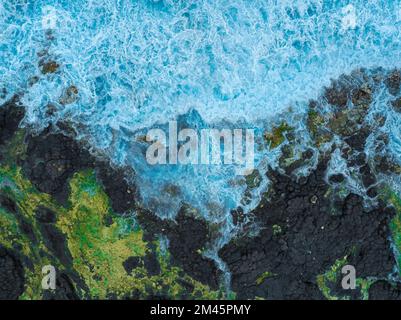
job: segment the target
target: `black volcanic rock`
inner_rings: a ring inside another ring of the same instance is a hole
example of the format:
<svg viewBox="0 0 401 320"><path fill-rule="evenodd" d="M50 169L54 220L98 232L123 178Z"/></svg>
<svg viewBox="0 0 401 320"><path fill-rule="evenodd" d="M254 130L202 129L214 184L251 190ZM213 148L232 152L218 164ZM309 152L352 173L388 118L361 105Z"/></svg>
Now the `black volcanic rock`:
<svg viewBox="0 0 401 320"><path fill-rule="evenodd" d="M44 300L78 300L79 298L75 291L74 285L68 275L62 272L56 272L56 290L44 290L43 297Z"/></svg>
<svg viewBox="0 0 401 320"><path fill-rule="evenodd" d="M195 279L207 284L213 289L217 289L219 282L219 273L213 261L207 258L203 257L199 251L206 247L209 240L207 223L202 220L189 216L187 216L181 212L176 218L176 222L175 226L167 231L167 235L170 242L169 248L173 258L183 269L186 272Z"/></svg>
<svg viewBox="0 0 401 320"><path fill-rule="evenodd" d="M347 104L349 92L346 87L341 84L342 83L335 82L331 87L327 88L326 88L324 96L329 104L342 108L344 108Z"/></svg>
<svg viewBox="0 0 401 320"><path fill-rule="evenodd" d="M24 288L24 283L25 281L23 268L19 259L14 252L0 245L0 300L13 300L18 299L23 292Z"/></svg>
<svg viewBox="0 0 401 320"><path fill-rule="evenodd" d="M131 257L130 257L123 262L123 266L127 274L131 274L132 270L140 266L141 262L141 259L138 257L133 256Z"/></svg>
<svg viewBox="0 0 401 320"><path fill-rule="evenodd" d="M18 105L18 97L14 97L14 98L4 104L4 105L0 106L0 145L3 144L10 139L18 128L20 123L25 115L25 109Z"/></svg>
<svg viewBox="0 0 401 320"><path fill-rule="evenodd" d="M253 212L261 232L255 237L243 237L233 240L220 251L221 258L227 263L232 275L232 289L238 294L238 298L249 299L258 296L269 299L322 299L322 294L317 286L316 276L326 272L336 260L348 255L349 259L348 263L356 267L358 277L376 276L385 278L393 269L395 262L389 240L390 233L388 223L395 213L393 209L386 208L383 203L369 210L364 208L362 198L351 193L343 200L338 199L336 215L330 214L331 199L325 195L330 187L324 181L327 164L323 158L315 170L305 179L297 180L293 177L273 172L268 173L274 184L269 192L271 200L264 200ZM259 282L260 276L267 271L271 276ZM274 232L279 225L280 233Z"/></svg>
<svg viewBox="0 0 401 320"><path fill-rule="evenodd" d="M69 251L67 246L67 242L64 234L56 228L53 224L49 223L41 223L40 228L44 242L46 246L60 261L63 265L68 266L72 265L72 257Z"/></svg>
<svg viewBox="0 0 401 320"><path fill-rule="evenodd" d="M376 282L369 288L369 298L372 300L401 300L401 284L399 283L390 283L386 281L381 280Z"/></svg>
<svg viewBox="0 0 401 320"><path fill-rule="evenodd" d="M385 279L394 270L395 260L390 244L389 222L396 212L380 201L367 208L361 196L351 193L344 198L339 196L340 183L344 182L344 176L339 174L328 177L331 185L326 183L327 158L321 154L319 164L308 176L297 179L293 174L294 170L311 164L315 151L311 149L302 154L301 158L280 167L285 171L269 171L268 175L273 185L255 210L248 214L261 230L257 236L244 234L232 240L219 253L232 273L232 288L239 298L296 299L324 299L323 295L317 284L317 276L329 270L336 260L348 256L347 263L355 266L358 278L374 277ZM109 197L113 212L122 213L134 209L142 212L137 216L144 233L144 240L150 243L162 235L168 239L172 263L182 268L186 274L216 290L221 282L221 274L214 261L203 256L202 251L211 244L210 227L203 219L181 210L174 221L160 219L152 213L136 207L137 189L126 177L135 175L131 170L116 168L90 154L83 145L75 140L73 129L66 123L57 126L62 131L54 132L51 127L37 135L27 134L27 156L20 160L24 173L39 191L48 193L65 206L69 195L69 180L75 172L88 168L95 169L96 176ZM400 169L381 153L382 158L369 159L363 150L367 139L374 130L365 124L366 107L371 103L374 91L363 70L352 76L345 76L326 90L323 103L331 103L328 121L320 124L343 141L338 145L334 145L330 152L338 148L357 179L367 188L366 195L375 199L378 195L379 185L374 172L393 173ZM61 270L57 278L58 291L45 291L44 299L77 299L74 285L84 287L82 280L70 269L72 259L65 242L65 236L55 227L56 215L46 207L39 207L35 213L39 231L33 231L31 225L21 218L18 207L12 199L0 193L0 203L3 208L16 215L21 231L29 237L35 246L35 233L43 236L44 243L69 271ZM0 294L14 298L20 296L24 281L23 266L27 265L16 244L14 251L0 247ZM16 99L0 107L0 145L12 137L24 115L23 108L19 107ZM153 252L147 252L144 258L131 257L124 261L123 265L127 273L131 273L133 268L144 265L149 275L160 275L160 266ZM400 286L381 279L372 285L369 292L372 299L400 299ZM393 95L398 95L401 81L399 70L389 74L385 83ZM148 286L144 292L133 292L132 297L168 298L168 287L157 293ZM245 213L239 208L232 213L235 224L246 224ZM385 151L389 137L375 137L377 142L381 139L376 151ZM335 295L347 295L336 282L332 290ZM3 270L8 279L16 279L17 287L12 289L2 274ZM290 159L293 149L288 145L287 153L280 160ZM182 285L192 292L193 286L181 279ZM350 294L351 298L359 298L360 290ZM244 230L255 230L253 225L245 225ZM111 216L106 217L109 226L112 222ZM317 101L314 109L320 109Z"/></svg>
<svg viewBox="0 0 401 320"><path fill-rule="evenodd" d="M329 177L329 181L333 183L340 183L344 181L345 179L344 175L342 174L334 174Z"/></svg>
<svg viewBox="0 0 401 320"><path fill-rule="evenodd" d="M51 210L43 206L39 206L36 210L36 213L35 211L37 221L41 223L55 223L56 221L56 214Z"/></svg>
<svg viewBox="0 0 401 320"><path fill-rule="evenodd" d="M152 251L145 256L143 260L144 264L145 267L149 275L153 276L156 275L160 274L161 268L160 270L160 265L157 259L156 255L154 251Z"/></svg>
<svg viewBox="0 0 401 320"><path fill-rule="evenodd" d="M401 98L399 98L391 102L392 106L393 107L395 111L400 113L401 111Z"/></svg>
<svg viewBox="0 0 401 320"><path fill-rule="evenodd" d="M97 177L104 187L106 194L109 196L113 210L117 213L123 213L131 209L135 208L137 196L136 188L125 180L129 170L114 168L106 161L102 160L98 160L90 154L88 150L73 138L62 133L54 133L50 127L38 135L29 135L26 137L27 149L27 158L22 160L23 172L38 189L39 191L47 193L53 196L61 204L66 205L69 194L69 181L74 173L87 168L96 169ZM132 177L133 172L129 173Z"/></svg>
<svg viewBox="0 0 401 320"><path fill-rule="evenodd" d="M365 147L366 141L370 133L370 132L367 128L363 128L351 136L345 139L345 142L353 149L360 152L363 151L364 147Z"/></svg>
<svg viewBox="0 0 401 320"><path fill-rule="evenodd" d="M9 212L15 215L19 214L18 213L18 210L17 205L14 200L9 197L6 195L0 193L0 206L5 209Z"/></svg>
<svg viewBox="0 0 401 320"><path fill-rule="evenodd" d="M135 186L127 181L126 178L127 175L133 176L135 174L127 168L112 168L108 162L102 161L97 161L95 165L97 169L97 178L101 181L106 193L110 199L113 210L117 213L123 213L131 209L135 208L136 204L136 200L138 199L138 194Z"/></svg>
<svg viewBox="0 0 401 320"><path fill-rule="evenodd" d="M93 160L90 154L74 140L60 133L54 135L49 129L36 136L30 135L27 138L27 156L22 165L24 173L37 188L39 191L47 193L51 195L62 204L66 204L69 193L69 188L68 184L70 179L75 172L93 166Z"/></svg>
<svg viewBox="0 0 401 320"><path fill-rule="evenodd" d="M203 256L201 252L208 244L210 240L208 226L204 220L185 213L185 208L183 207L175 218L175 221L163 220L159 218L152 213L147 211L141 211L138 216L139 221L144 230L144 240L149 241L155 240L157 235L161 234L167 236L169 243L169 251L171 255L173 263L179 266L189 275L195 279L205 284L209 285L211 289L218 289L221 273L217 268L214 262L210 259Z"/></svg>

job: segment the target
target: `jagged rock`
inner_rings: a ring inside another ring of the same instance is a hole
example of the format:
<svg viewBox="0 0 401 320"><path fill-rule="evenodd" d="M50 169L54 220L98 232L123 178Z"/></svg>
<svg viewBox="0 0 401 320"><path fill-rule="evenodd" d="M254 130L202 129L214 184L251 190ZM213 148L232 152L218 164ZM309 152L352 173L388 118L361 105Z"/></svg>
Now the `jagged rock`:
<svg viewBox="0 0 401 320"><path fill-rule="evenodd" d="M372 100L372 90L369 86L365 84L358 88L354 91L353 91L351 99L354 106L360 108L360 107L365 109L366 108L371 104Z"/></svg>
<svg viewBox="0 0 401 320"><path fill-rule="evenodd" d="M51 128L49 128L37 136L30 135L26 138L27 142L27 157L22 162L23 172L40 191L50 194L58 201L62 204L66 204L69 194L69 181L74 173L89 168L96 168L97 175L110 199L113 210L118 213L123 213L135 207L137 194L136 189L133 185L128 183L126 179L127 171L123 169L112 168L107 161L99 160L95 159L85 148L72 138L62 133L53 133Z"/></svg>
<svg viewBox="0 0 401 320"><path fill-rule="evenodd" d="M72 265L72 258L71 254L68 249L66 240L65 235L58 230L53 224L49 223L40 223L40 228L43 238L45 244L48 249L59 259L61 263L67 267Z"/></svg>
<svg viewBox="0 0 401 320"><path fill-rule="evenodd" d="M14 252L0 245L0 300L13 300L18 299L23 292L25 279L24 272L23 268L19 259Z"/></svg>
<svg viewBox="0 0 401 320"><path fill-rule="evenodd" d="M76 292L73 284L71 280L68 275L62 272L60 272L60 273L56 271L56 289L54 290L44 290L43 297L44 300L78 300L79 298Z"/></svg>
<svg viewBox="0 0 401 320"><path fill-rule="evenodd" d="M394 95L394 96L398 94L400 90L401 80L401 72L398 70L393 70L387 77L385 81L385 83L390 93L390 94Z"/></svg>
<svg viewBox="0 0 401 320"><path fill-rule="evenodd" d="M150 253L149 253L143 258L144 265L149 275L153 276L156 275L160 274L160 270L161 271L159 263L156 256L154 252Z"/></svg>
<svg viewBox="0 0 401 320"><path fill-rule="evenodd" d="M0 107L0 145L6 142L13 136L15 132L18 128L20 123L25 116L25 112L24 108L18 105L18 97L16 96L10 100Z"/></svg>
<svg viewBox="0 0 401 320"><path fill-rule="evenodd" d="M104 187L106 193L110 199L113 210L118 213L123 213L136 207L136 202L138 198L137 190L133 183L128 183L126 176L134 176L134 173L126 168L112 168L108 162L100 160L96 162L95 166L97 173L98 178L101 182Z"/></svg>
<svg viewBox="0 0 401 320"><path fill-rule="evenodd" d="M181 267L188 275L201 282L208 285L214 290L218 288L221 274L212 260L205 257L201 254L201 250L205 248L210 240L209 232L207 223L201 219L185 213L184 207L178 214L174 222L167 220L161 220L152 213L147 211L141 211L138 215L138 219L145 231L144 239L148 241L153 241L158 234L166 235L169 240L169 249L173 263Z"/></svg>
<svg viewBox="0 0 401 320"><path fill-rule="evenodd" d="M344 108L347 104L349 92L346 87L340 84L341 83L334 82L332 86L328 88L326 88L324 96L329 104L342 108Z"/></svg>
<svg viewBox="0 0 401 320"><path fill-rule="evenodd" d="M381 280L376 282L369 288L369 298L372 300L401 300L401 284L397 283L390 283L386 281Z"/></svg>
<svg viewBox="0 0 401 320"><path fill-rule="evenodd" d="M79 92L77 87L73 85L71 85L64 91L62 96L60 97L59 102L62 105L66 105L71 104L77 101L78 99L78 92Z"/></svg>
<svg viewBox="0 0 401 320"><path fill-rule="evenodd" d="M393 209L386 208L381 202L377 208L365 209L363 205L363 199L355 194L351 194L340 202L336 207L338 211L335 215L330 214L328 209L331 205L331 199L325 196L329 187L324 181L327 164L327 160L322 159L315 170L305 179L298 180L272 171L269 175L273 182L269 200L265 200L252 212L261 231L256 237L243 237L233 240L220 251L221 258L227 263L232 275L232 289L243 299L254 298L258 296L268 299L319 299L323 298L316 281L316 276L325 272L338 259L349 254L349 263L355 266L359 276L364 277L372 276L385 277L392 271L395 262L390 243L388 239L390 234L387 225L395 213ZM257 278L266 271L276 275L266 279L258 285ZM274 226L280 226L281 233L274 232ZM311 202L311 196L316 200Z"/></svg>
<svg viewBox="0 0 401 320"><path fill-rule="evenodd" d="M345 179L344 175L342 174L334 174L329 177L329 181L333 183L340 183L344 181Z"/></svg>
<svg viewBox="0 0 401 320"><path fill-rule="evenodd" d="M66 204L69 193L69 181L73 174L78 171L93 166L94 160L91 155L74 140L60 133L52 134L50 128L37 136L29 135L27 138L27 156L22 165L24 173L37 188L39 191L47 193L51 195L62 204Z"/></svg>
<svg viewBox="0 0 401 320"><path fill-rule="evenodd" d="M51 210L43 206L39 206L36 210L36 219L41 223L55 223L56 221L56 217L55 213Z"/></svg>
<svg viewBox="0 0 401 320"><path fill-rule="evenodd" d="M42 60L39 62L39 66L41 70L42 74L51 74L57 72L60 66L56 61L52 60Z"/></svg>
<svg viewBox="0 0 401 320"><path fill-rule="evenodd" d="M127 274L131 274L132 270L140 266L141 262L141 259L138 257L133 257L135 256L129 258L123 262L123 266Z"/></svg>

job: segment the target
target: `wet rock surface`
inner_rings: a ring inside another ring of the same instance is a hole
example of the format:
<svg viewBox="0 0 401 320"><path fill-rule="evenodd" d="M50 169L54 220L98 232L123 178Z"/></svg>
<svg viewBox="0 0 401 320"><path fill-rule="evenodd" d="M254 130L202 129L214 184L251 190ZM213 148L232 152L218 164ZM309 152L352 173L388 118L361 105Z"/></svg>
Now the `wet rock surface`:
<svg viewBox="0 0 401 320"><path fill-rule="evenodd" d="M401 84L401 72L398 70L393 70L387 77L385 81L385 83L391 95L396 95L399 93Z"/></svg>
<svg viewBox="0 0 401 320"><path fill-rule="evenodd" d="M98 176L104 187L105 191L108 195L110 199L113 210L118 213L123 213L132 209L135 208L138 197L137 191L134 185L128 182L126 177L129 176L133 177L134 173L128 169L114 168L110 167L110 164L104 161L98 161L95 163L95 167L98 173Z"/></svg>
<svg viewBox="0 0 401 320"><path fill-rule="evenodd" d="M345 256L347 263L355 267L358 277L385 279L393 272L396 263L391 241L392 235L389 225L396 215L396 210L380 199L379 195L383 188L382 181L377 177L381 174L399 174L399 166L393 162L388 153L388 135L373 133L385 124L386 116L376 115L373 123L367 119L373 96L384 85L392 95L398 95L400 87L400 72L395 70L382 77L383 69L373 70L370 74L362 69L334 80L331 87L327 88L322 99L311 102L307 122L316 146L320 149L318 166L305 176L296 175L296 170L308 164L308 157L304 156L297 160L290 160L295 146L291 143L283 147L280 162L281 171L270 170L267 175L272 183L262 201L251 214L259 231L257 236L242 236L233 240L220 251L221 258L227 263L232 275L232 286L239 298L296 299L321 299L330 289L334 297L344 297L361 300L363 294L360 289L350 292L344 291L339 283L323 284L318 282L317 275L322 275ZM384 280L372 288L377 296L396 295L393 282ZM340 156L336 161L341 161L350 173L346 179L343 173L335 171L328 175L328 168L337 150ZM369 139L375 147L376 156L372 159L364 153ZM357 194L347 187L348 179L360 187ZM397 108L397 102L392 102L393 108Z"/></svg>
<svg viewBox="0 0 401 320"><path fill-rule="evenodd" d="M108 162L96 158L87 151L85 147L74 139L74 131L66 123L56 125L63 131L56 131L51 127L37 135L28 134L25 139L27 146L26 157L19 159L24 174L39 191L47 193L63 205L68 205L67 200L70 194L69 183L74 173L87 169L94 169L98 179L103 186L114 212L119 213L127 213L136 207L136 200L138 196L136 189L127 179L127 170L112 167ZM207 244L208 238L207 226L204 221L183 215L179 215L176 222L168 221L161 221L148 211L144 216L144 227L148 226L149 230L145 232L150 239L156 239L158 235L166 235L170 242L170 251L173 263L181 267L191 276L203 283L208 284L214 289L218 288L219 278L217 269L213 261L202 256L200 250ZM55 214L52 210L40 205L34 214L39 226L39 230L47 247L60 261L65 267L72 267L72 257L66 245L66 238L55 226L56 219ZM144 258L139 260L134 257L125 261L124 267L129 274L135 266L143 265L150 275L158 275L160 271L159 263L154 254L149 252ZM46 293L45 299L54 299L75 298L68 275L57 277L58 284L63 288L62 293ZM17 215L18 209L13 201L6 197L2 197L2 205ZM5 113L5 117L10 117L14 115L16 106L14 103ZM18 128L19 122L17 122L4 136L9 137ZM74 278L74 283L81 282Z"/></svg>

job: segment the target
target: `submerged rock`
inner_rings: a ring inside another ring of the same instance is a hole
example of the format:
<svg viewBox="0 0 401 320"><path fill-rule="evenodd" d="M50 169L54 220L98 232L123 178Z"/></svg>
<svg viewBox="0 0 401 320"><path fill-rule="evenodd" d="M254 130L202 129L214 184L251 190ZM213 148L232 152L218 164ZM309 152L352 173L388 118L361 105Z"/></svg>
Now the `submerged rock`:
<svg viewBox="0 0 401 320"><path fill-rule="evenodd" d="M386 122L386 117L376 114L374 123L367 120L376 90L384 81L392 94L397 94L400 85L399 71L393 71L387 78L378 76L384 71L373 71L371 75L364 70L358 70L348 76L344 75L327 88L322 99L310 102L306 121L313 141L319 152L319 160L316 167L306 160L312 156L304 154L297 160L296 144L291 143L283 147L279 171L270 170L267 175L272 184L258 207L248 214L259 231L257 235L240 234L223 248L219 254L226 263L232 275L232 287L239 297L246 299L259 297L269 299L314 299L343 297L360 299L369 297L368 287L375 282L367 279L386 278L393 272L396 265L392 240L393 235L388 225L394 224L396 210L380 199L383 182L382 174L399 173L399 166L393 162L388 152L388 136L376 133ZM324 281L326 273L339 261L345 261L355 267L359 280L359 289L349 294L335 283ZM328 176L328 166L337 147L340 151L338 160L343 167L339 169L334 164ZM369 139L375 147L376 154L372 156L364 153ZM305 176L297 174L297 169L309 163L311 170L304 172ZM358 195L350 189L348 178L360 187ZM260 277L267 272L273 277ZM392 286L385 282L387 289Z"/></svg>
<svg viewBox="0 0 401 320"><path fill-rule="evenodd" d="M78 93L79 93L78 89L75 85L71 85L64 91L62 96L60 97L59 102L60 104L65 105L71 104L77 101L78 99Z"/></svg>
<svg viewBox="0 0 401 320"><path fill-rule="evenodd" d="M401 111L401 98L399 98L391 102L392 105L394 110L395 110L395 111L400 113Z"/></svg>
<svg viewBox="0 0 401 320"><path fill-rule="evenodd" d="M57 72L60 66L56 61L52 60L46 60L48 61L43 60L41 61L40 61L39 65L41 69L42 74L51 74Z"/></svg>
<svg viewBox="0 0 401 320"><path fill-rule="evenodd" d="M391 94L395 96L396 95L400 92L401 80L401 74L400 70L393 70L387 77L385 81L385 83L390 93Z"/></svg>
<svg viewBox="0 0 401 320"><path fill-rule="evenodd" d="M276 148L284 142L286 138L286 134L294 129L288 125L288 124L284 122L279 125L280 126L273 127L271 132L267 132L263 135L270 149L272 149Z"/></svg>

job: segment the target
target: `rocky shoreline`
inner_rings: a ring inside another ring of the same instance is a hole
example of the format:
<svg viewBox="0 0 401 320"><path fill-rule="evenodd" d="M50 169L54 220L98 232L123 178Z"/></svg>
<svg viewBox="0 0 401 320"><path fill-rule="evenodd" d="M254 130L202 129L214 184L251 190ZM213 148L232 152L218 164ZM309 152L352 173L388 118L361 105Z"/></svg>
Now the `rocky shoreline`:
<svg viewBox="0 0 401 320"><path fill-rule="evenodd" d="M140 206L137 188L126 181L126 176L136 174L127 168L115 168L106 160L92 155L85 146L74 139L74 133L66 124L58 123L36 135L18 127L24 116L24 110L17 97L0 107L0 196L2 227L0 231L0 299L93 299L102 298L154 299L228 298L251 299L364 299L401 298L398 258L400 229L401 201L383 182L383 176L401 173L400 167L385 153L389 138L382 134L373 135L376 154L373 158L364 152L368 136L377 131L367 119L375 91L384 86L394 98L392 106L397 112L401 75L397 69L389 72L380 69L372 71L359 70L332 83L320 101L311 101L306 121L312 139L311 148L295 160L292 150L297 140L281 131L274 147L283 147L279 170L269 170L267 174L271 184L258 206L249 215L253 217L248 224L242 220L240 208L232 214L243 232L220 249L219 256L227 265L231 274L231 295L222 286L222 275L212 260L204 257L203 251L216 236L214 228L184 206L174 221L163 220ZM327 174L334 152L339 154L356 181L362 186L363 194L349 190L346 177L341 173ZM57 284L60 290L42 292L40 288L40 265L45 262L56 265L58 272ZM349 291L341 289L341 267L346 264L353 265L357 272L357 290ZM317 163L305 177L298 174L298 169L310 163L313 157ZM374 126L384 126L385 115L377 114ZM255 235L250 232L256 225L258 231ZM167 249L161 245L167 240ZM135 221L130 220L134 211Z"/></svg>
<svg viewBox="0 0 401 320"><path fill-rule="evenodd" d="M150 275L160 274L160 263L155 255L156 248L153 244L162 233L168 236L172 265L177 265L192 278L201 282L210 287L210 291L219 289L219 272L212 261L202 256L200 252L208 240L207 226L205 222L191 216L187 216L183 210L178 216L175 222L160 220L154 215L138 206L136 189L126 181L127 170L112 167L106 160L99 159L90 154L86 148L69 135L63 134L59 128L49 128L37 135L30 134L17 128L24 115L23 107L19 106L17 98L0 108L2 153L8 152L4 146L19 130L23 131L24 152L15 156L15 165L21 167L22 173L39 192L47 194L59 205L67 207L71 205L69 201L70 195L70 181L77 172L88 170L93 170L97 181L102 187L110 202L110 206L114 214L123 216L134 210L138 213L138 220L144 229L143 240L149 243L150 253L142 259L128 258L124 263L125 270L130 273L135 266L143 265ZM55 226L55 213L43 206L39 206L36 211L40 232L49 251L60 261L63 267L72 268L72 258L66 243L65 235ZM78 291L89 292L83 282L74 271L69 274L61 273L58 279L58 284L63 290L61 295L57 289L55 294L45 294L42 298L80 298L73 287L79 287ZM2 247L5 257L1 266L11 272L24 269L16 251ZM1 206L18 215L18 206L10 197L1 195ZM7 280L3 279L5 292L2 285L2 298L17 298L22 292L17 295L13 292L7 292ZM23 287L24 279L23 272L17 272L20 276L21 287ZM151 298L153 296L141 293L136 297ZM111 215L104 223L108 225L113 223ZM191 289L192 285L181 278L182 283ZM27 233L34 237L34 232L30 229ZM124 298L136 298L128 293ZM71 278L72 273L75 277L73 285ZM167 295L160 297L169 298L175 298ZM31 228L26 221L27 228Z"/></svg>

